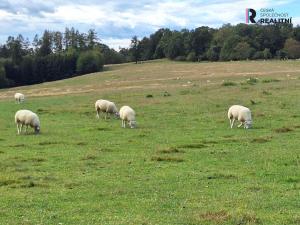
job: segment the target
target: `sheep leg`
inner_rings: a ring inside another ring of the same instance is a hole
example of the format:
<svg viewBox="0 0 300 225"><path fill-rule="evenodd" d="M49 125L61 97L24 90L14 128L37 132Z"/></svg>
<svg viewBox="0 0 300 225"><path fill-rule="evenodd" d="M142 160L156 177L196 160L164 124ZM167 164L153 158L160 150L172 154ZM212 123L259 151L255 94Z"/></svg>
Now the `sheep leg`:
<svg viewBox="0 0 300 225"><path fill-rule="evenodd" d="M99 111L97 109L97 113L96 116L98 120L99 118Z"/></svg>
<svg viewBox="0 0 300 225"><path fill-rule="evenodd" d="M234 117L231 122L231 127L232 129L235 121Z"/></svg>
<svg viewBox="0 0 300 225"><path fill-rule="evenodd" d="M240 127L245 123L242 122L237 126Z"/></svg>
<svg viewBox="0 0 300 225"><path fill-rule="evenodd" d="M26 125L25 130L26 135L27 133L28 125Z"/></svg>
<svg viewBox="0 0 300 225"><path fill-rule="evenodd" d="M20 127L20 135L22 132L23 124L21 124Z"/></svg>
<svg viewBox="0 0 300 225"><path fill-rule="evenodd" d="M17 128L18 136L20 134L19 125L17 122Z"/></svg>

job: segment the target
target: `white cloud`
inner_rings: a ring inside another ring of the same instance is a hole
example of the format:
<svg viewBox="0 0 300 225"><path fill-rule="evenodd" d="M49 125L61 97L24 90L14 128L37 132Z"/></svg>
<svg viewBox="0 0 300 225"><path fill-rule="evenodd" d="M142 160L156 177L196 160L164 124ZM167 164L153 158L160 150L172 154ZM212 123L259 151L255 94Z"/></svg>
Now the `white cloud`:
<svg viewBox="0 0 300 225"><path fill-rule="evenodd" d="M117 51L119 51L120 46L122 49L123 47L126 48L130 45L131 41L131 39L122 39L112 38L109 38L105 39L100 40L105 44L112 48L113 48Z"/></svg>
<svg viewBox="0 0 300 225"><path fill-rule="evenodd" d="M265 7L274 7L280 5L284 5L292 1L250 0L240 0L236 1L230 0L215 0L211 1L197 0L174 1L170 0L143 0L130 2L126 2L121 0L108 1L92 0L79 0L75 1L69 0L64 1L56 0L49 1L35 0L22 1L18 0L13 1L3 0L0 3L0 37L21 33L32 38L37 33L41 34L46 29L63 31L65 27L69 27L73 26L81 32L86 32L91 28L95 29L102 40L112 47L124 46L133 35L142 36L148 35L158 29L163 28L179 29L184 28L192 29L204 25L212 27L218 27L226 23L236 24L245 22L245 8L252 8L257 9ZM293 21L299 23L299 18L293 18Z"/></svg>
<svg viewBox="0 0 300 225"><path fill-rule="evenodd" d="M300 17L293 17L292 20L293 25L295 26L296 25L300 25Z"/></svg>

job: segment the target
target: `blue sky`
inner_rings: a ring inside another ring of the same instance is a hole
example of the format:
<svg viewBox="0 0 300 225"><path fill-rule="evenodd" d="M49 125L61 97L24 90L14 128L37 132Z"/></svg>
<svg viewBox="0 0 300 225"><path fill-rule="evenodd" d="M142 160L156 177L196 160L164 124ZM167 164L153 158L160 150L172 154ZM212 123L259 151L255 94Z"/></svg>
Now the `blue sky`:
<svg viewBox="0 0 300 225"><path fill-rule="evenodd" d="M5 43L8 36L15 36L20 33L31 41L35 34L41 35L45 29L53 31L64 31L65 27L73 27L81 32L86 32L91 28L95 29L102 42L116 49L120 46L123 47L128 47L131 37L135 35L140 37L148 36L160 28L180 29L185 28L192 29L201 26L219 27L226 23L236 24L245 22L245 8L252 8L258 10L261 8L273 8L278 12L287 12L293 19L293 24L300 24L300 5L298 0L280 0L276 1L264 0L241 0L237 1L227 0L214 0L210 1L204 0L140 0L136 1L114 0L35 0L0 0L0 43Z"/></svg>

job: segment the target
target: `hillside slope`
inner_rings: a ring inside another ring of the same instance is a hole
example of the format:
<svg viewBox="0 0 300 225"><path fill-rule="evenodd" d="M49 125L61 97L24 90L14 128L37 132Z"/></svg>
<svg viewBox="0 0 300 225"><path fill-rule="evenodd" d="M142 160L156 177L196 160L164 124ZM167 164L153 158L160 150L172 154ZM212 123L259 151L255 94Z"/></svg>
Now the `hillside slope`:
<svg viewBox="0 0 300 225"><path fill-rule="evenodd" d="M296 61L275 61L211 63L182 63L162 60L138 64L111 65L106 71L65 80L4 90L0 90L0 224L156 224L190 224L299 224L300 156L300 103L300 63ZM137 113L137 129L121 128L121 121L112 117L105 121L103 116L97 121L94 103L99 98L113 100L119 108L123 105L130 105ZM30 109L39 115L41 123L41 135L34 135L32 129L26 134L18 135L14 119L15 112L22 108ZM227 114L228 107L234 104L241 104L249 107L253 115L253 129L230 129ZM25 93L28 99L22 104L15 104L13 94L17 91Z"/></svg>

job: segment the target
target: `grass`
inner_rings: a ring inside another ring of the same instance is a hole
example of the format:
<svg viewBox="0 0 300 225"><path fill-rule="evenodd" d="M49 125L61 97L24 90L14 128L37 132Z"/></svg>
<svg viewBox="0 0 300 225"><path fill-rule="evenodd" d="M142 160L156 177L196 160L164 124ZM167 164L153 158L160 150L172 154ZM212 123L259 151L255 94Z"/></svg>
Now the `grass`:
<svg viewBox="0 0 300 225"><path fill-rule="evenodd" d="M104 72L44 84L0 90L0 154L0 224L207 224L299 224L300 158L299 149L300 141L299 110L300 79L291 79L299 76L300 64L296 61L278 61L198 63L172 62L163 60L137 64L116 65ZM136 110L138 129L121 129L121 121L114 118L97 120L93 102L101 98L112 99L119 108L123 105L130 105ZM22 108L31 109L39 114L41 122L41 135L34 135L32 130L26 135L18 135L13 119L15 111ZM231 104L241 104L251 108L253 115L253 129L230 128L226 113ZM28 96L25 104L15 104L12 97L15 91L23 92ZM240 84L250 77L257 77L260 81L244 89ZM221 85L224 80L229 80L239 85L229 87ZM268 79L277 79L281 82L262 82ZM150 94L155 97L145 97Z"/></svg>
<svg viewBox="0 0 300 225"><path fill-rule="evenodd" d="M280 82L280 80L276 79L268 78L270 79L263 79L262 82L265 83L278 82Z"/></svg>

